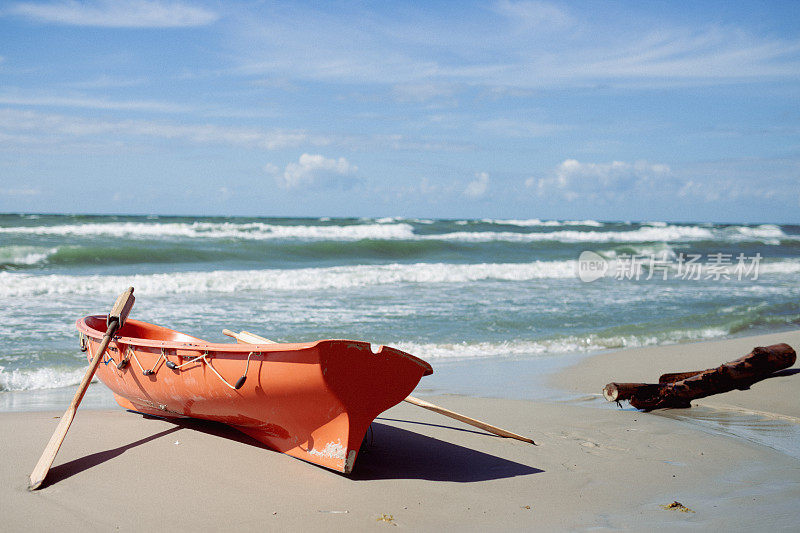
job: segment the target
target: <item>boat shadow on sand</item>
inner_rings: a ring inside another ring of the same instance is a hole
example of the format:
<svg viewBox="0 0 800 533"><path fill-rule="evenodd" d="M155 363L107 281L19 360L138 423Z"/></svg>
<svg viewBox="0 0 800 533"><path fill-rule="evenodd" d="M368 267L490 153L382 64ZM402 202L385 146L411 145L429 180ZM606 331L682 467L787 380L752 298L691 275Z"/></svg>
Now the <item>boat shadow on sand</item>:
<svg viewBox="0 0 800 533"><path fill-rule="evenodd" d="M119 447L112 449L94 453L78 458L56 466L51 469L41 486L42 489L120 456L126 451L139 446L144 445L150 442L176 432L183 428L179 426L168 429Z"/></svg>
<svg viewBox="0 0 800 533"><path fill-rule="evenodd" d="M434 481L465 482L476 482L542 473L543 470L483 452L410 431L391 425L373 422L350 478L359 481L382 479L420 479ZM484 433L442 425L391 419L382 420L412 423L484 435L489 441L503 438Z"/></svg>
<svg viewBox="0 0 800 533"><path fill-rule="evenodd" d="M337 475L356 481L365 481L383 479L419 479L433 481L466 482L478 482L541 473L542 470L476 450L379 422L373 422L362 445L353 474L345 475L330 471L331 475ZM173 423L174 427L119 447L87 455L52 468L43 487L49 486L120 456L126 451L184 429L197 431L263 449L269 453L277 453L258 441L225 424L196 419L167 419L143 414L144 419L156 419ZM487 439L499 438L489 434L443 425L392 419L381 420L396 422L412 423L463 432L485 435ZM302 465L309 468L318 468L308 465Z"/></svg>

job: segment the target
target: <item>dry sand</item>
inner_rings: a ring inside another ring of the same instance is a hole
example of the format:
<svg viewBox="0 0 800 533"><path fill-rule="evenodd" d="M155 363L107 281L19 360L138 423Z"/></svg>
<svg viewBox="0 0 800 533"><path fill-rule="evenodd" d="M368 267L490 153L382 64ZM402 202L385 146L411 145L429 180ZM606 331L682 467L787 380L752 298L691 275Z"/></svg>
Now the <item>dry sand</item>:
<svg viewBox="0 0 800 533"><path fill-rule="evenodd" d="M121 411L80 411L43 489L31 494L26 489L28 475L56 425L58 413L33 412L0 414L2 465L0 507L6 530L203 530L390 530L397 528L428 530L538 530L673 530L677 528L716 530L795 529L800 521L800 461L794 456L672 416L617 409L596 398L606 381L655 379L662 371L696 369L741 356L763 340L752 338L618 352L596 356L554 377L555 382L592 399L551 403L445 396L427 398L443 406L533 437L539 446L491 436L406 403L389 410L376 421L350 478L268 450L225 426L197 421L175 423ZM789 375L756 384L751 391L731 393L707 401L789 417L796 417L800 376ZM800 348L800 332L768 337L781 340ZM662 509L676 499L694 512ZM797 425L789 419L770 419L771 424Z"/></svg>

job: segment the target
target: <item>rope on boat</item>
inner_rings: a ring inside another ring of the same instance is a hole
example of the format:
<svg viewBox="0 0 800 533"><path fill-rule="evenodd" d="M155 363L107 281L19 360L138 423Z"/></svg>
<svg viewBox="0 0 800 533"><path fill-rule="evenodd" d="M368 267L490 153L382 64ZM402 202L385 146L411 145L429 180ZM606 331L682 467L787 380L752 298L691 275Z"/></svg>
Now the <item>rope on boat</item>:
<svg viewBox="0 0 800 533"><path fill-rule="evenodd" d="M156 368L162 358L165 358L165 351L162 347L161 354L151 369L145 370L136 355L135 350L131 349L129 345L128 351L129 350L133 358L136 362L142 372L143 375L147 376L152 375L156 373Z"/></svg>
<svg viewBox="0 0 800 533"><path fill-rule="evenodd" d="M166 366L171 369L178 370L186 366L197 362L202 359L206 364L225 385L234 390L238 390L244 385L249 368L250 361L252 357L257 352L250 352L247 357L245 370L243 374L233 386L217 371L208 359L209 353L208 351L181 364L176 364L168 359L165 348L161 348L160 356L151 368L146 370L139 360L134 349L129 345L125 351L124 357L117 365L113 358L110 360L115 363L116 367L121 371L127 365L132 357L141 371L143 375L148 376L156 374L158 365L163 358L166 362ZM91 345L88 340L88 337L79 331L79 343L82 351L89 351L90 359L94 359L91 350ZM259 351L256 355L262 355Z"/></svg>
<svg viewBox="0 0 800 533"><path fill-rule="evenodd" d="M81 340L85 341L85 349L82 341L81 346L81 350L89 353L89 361L94 361L94 354L92 353L91 346L88 336L83 336ZM109 361L105 362L106 366L109 362L113 362L116 366L116 362L112 356L108 355ZM108 352L105 353L108 354Z"/></svg>
<svg viewBox="0 0 800 533"><path fill-rule="evenodd" d="M156 361L152 368L145 372L144 375L151 375L155 373L155 369L162 359L166 358L165 348L161 348L160 356Z"/></svg>
<svg viewBox="0 0 800 533"><path fill-rule="evenodd" d="M183 363L178 365L173 363L170 361L168 361L167 366L172 369L179 369L183 368L183 367L196 362L201 359L204 359L207 352L206 353L206 354L201 355Z"/></svg>
<svg viewBox="0 0 800 533"><path fill-rule="evenodd" d="M249 367L250 360L252 356L256 352L250 352L248 356L245 370L242 376L235 385L231 385L213 366L206 358L208 351L202 357L205 362L208 366L217 376L225 385L234 390L237 390L241 388L246 380L246 375L248 371Z"/></svg>

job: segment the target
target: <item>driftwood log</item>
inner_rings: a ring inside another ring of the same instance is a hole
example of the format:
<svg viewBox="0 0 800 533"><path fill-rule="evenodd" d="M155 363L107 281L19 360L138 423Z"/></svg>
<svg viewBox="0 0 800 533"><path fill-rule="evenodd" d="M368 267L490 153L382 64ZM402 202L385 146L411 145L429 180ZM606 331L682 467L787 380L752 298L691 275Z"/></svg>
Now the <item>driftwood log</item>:
<svg viewBox="0 0 800 533"><path fill-rule="evenodd" d="M689 407L692 400L737 389L744 390L754 383L768 377L775 372L793 366L796 360L796 352L789 345L783 343L765 347L757 347L749 354L715 368L705 370L665 374L660 376L658 384L638 383L608 383L603 390L603 395L609 401L617 401L628 400L633 407L647 411L660 408L678 408Z"/></svg>

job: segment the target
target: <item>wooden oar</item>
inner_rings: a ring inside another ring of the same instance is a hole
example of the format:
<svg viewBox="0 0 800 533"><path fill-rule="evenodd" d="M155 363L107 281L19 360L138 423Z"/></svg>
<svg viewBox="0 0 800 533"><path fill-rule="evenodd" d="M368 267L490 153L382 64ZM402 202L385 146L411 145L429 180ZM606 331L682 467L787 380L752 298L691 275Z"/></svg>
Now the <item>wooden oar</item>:
<svg viewBox="0 0 800 533"><path fill-rule="evenodd" d="M223 334L230 337L234 338L238 341L242 343L253 344L277 344L276 342L245 331L241 331L237 333L227 329L223 329Z"/></svg>
<svg viewBox="0 0 800 533"><path fill-rule="evenodd" d="M531 439L506 430L466 416L425 401L412 396L407 396L404 401L412 404L438 413L451 418L455 419L499 436L515 439L535 445L535 442Z"/></svg>
<svg viewBox="0 0 800 533"><path fill-rule="evenodd" d="M506 430L466 416L412 396L408 396L403 400L409 403L435 412L481 429L499 436L515 439L535 445L535 442L531 439ZM227 329L223 329L223 334L231 337L242 343L253 344L262 344L267 343L274 344L275 342L254 334L244 331L237 333Z"/></svg>
<svg viewBox="0 0 800 533"><path fill-rule="evenodd" d="M82 380L70 405L60 421L48 444L30 476L29 490L35 490L40 487L45 479L75 416L78 407L82 400L90 382L104 354L109 343L116 331L123 326L134 303L133 287L130 287L119 296L107 318L107 330L95 355L87 371Z"/></svg>

